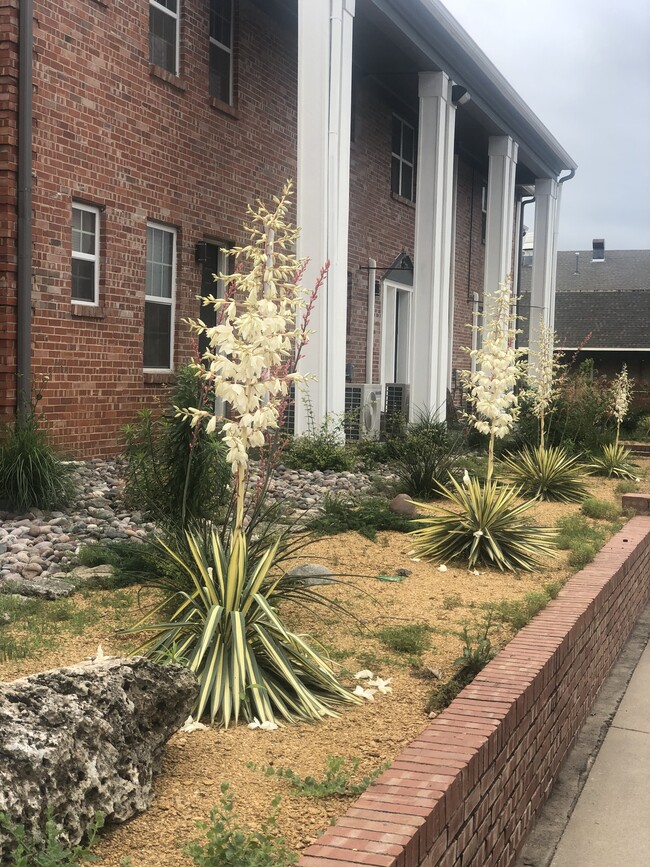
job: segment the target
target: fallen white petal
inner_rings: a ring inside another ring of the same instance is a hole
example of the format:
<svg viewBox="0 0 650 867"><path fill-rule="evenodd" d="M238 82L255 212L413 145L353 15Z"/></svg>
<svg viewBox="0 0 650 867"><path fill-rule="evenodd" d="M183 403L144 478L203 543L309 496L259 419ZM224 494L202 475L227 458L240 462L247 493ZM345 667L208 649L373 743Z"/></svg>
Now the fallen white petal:
<svg viewBox="0 0 650 867"><path fill-rule="evenodd" d="M442 564L438 567L438 571L443 572L443 573L447 571L447 566L443 564Z"/></svg>
<svg viewBox="0 0 650 867"><path fill-rule="evenodd" d="M106 658L105 657L102 646L103 645L99 644L96 651L95 660L98 661L102 661Z"/></svg>
<svg viewBox="0 0 650 867"><path fill-rule="evenodd" d="M362 697L369 701L374 701L374 696L375 690L368 689L364 689L360 684L354 690L353 694L357 696Z"/></svg>
<svg viewBox="0 0 650 867"><path fill-rule="evenodd" d="M393 679L389 678L385 680L377 676L374 680L368 681L368 685L371 686L376 687L380 693L385 694L392 693L392 689L389 685Z"/></svg>
<svg viewBox="0 0 650 867"><path fill-rule="evenodd" d="M189 733L200 730L205 730L209 727L197 721L194 721L192 716L190 715L180 729L180 731L184 732Z"/></svg>
<svg viewBox="0 0 650 867"><path fill-rule="evenodd" d="M420 558L411 558L412 562L420 562Z"/></svg>
<svg viewBox="0 0 650 867"><path fill-rule="evenodd" d="M366 679L375 677L369 669L365 669L358 672L354 675L355 679Z"/></svg>

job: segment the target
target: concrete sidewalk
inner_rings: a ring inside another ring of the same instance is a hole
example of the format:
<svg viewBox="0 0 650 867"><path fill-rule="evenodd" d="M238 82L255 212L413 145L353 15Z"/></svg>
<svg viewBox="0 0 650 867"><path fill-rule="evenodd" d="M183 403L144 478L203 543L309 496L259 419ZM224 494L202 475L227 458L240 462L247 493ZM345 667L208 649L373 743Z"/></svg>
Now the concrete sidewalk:
<svg viewBox="0 0 650 867"><path fill-rule="evenodd" d="M637 623L627 644L604 685L595 706L562 769L551 794L517 862L516 867L650 867L650 605Z"/></svg>

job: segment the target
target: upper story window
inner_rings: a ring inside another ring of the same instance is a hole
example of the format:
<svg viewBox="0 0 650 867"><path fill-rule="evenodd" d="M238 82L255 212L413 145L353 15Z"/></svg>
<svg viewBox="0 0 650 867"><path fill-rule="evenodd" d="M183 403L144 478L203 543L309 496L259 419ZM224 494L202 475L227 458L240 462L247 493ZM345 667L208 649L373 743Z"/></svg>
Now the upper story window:
<svg viewBox="0 0 650 867"><path fill-rule="evenodd" d="M231 106L233 102L233 0L210 0L210 54L209 77L209 95Z"/></svg>
<svg viewBox="0 0 650 867"><path fill-rule="evenodd" d="M414 127L396 115L393 115L392 134L392 149L391 186L392 192L414 202L415 131Z"/></svg>
<svg viewBox="0 0 650 867"><path fill-rule="evenodd" d="M99 249L100 213L97 207L73 202L72 211L72 285L71 298L74 303L97 305L99 298Z"/></svg>
<svg viewBox="0 0 650 867"><path fill-rule="evenodd" d="M144 369L151 371L171 371L173 361L174 312L176 271L176 229L153 223L149 223L147 227L146 280L144 328Z"/></svg>
<svg viewBox="0 0 650 867"><path fill-rule="evenodd" d="M149 31L150 63L160 67L175 75L179 72L179 8L180 0L149 0Z"/></svg>

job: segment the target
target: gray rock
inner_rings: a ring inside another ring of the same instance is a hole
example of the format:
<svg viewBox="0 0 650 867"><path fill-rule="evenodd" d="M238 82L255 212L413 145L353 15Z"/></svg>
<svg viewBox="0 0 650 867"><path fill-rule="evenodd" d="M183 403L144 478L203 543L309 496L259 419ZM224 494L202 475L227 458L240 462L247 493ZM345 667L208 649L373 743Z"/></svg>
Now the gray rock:
<svg viewBox="0 0 650 867"><path fill-rule="evenodd" d="M287 576L297 579L301 579L305 586L311 586L324 585L334 583L334 573L329 569L323 565L310 563L296 566L287 572Z"/></svg>
<svg viewBox="0 0 650 867"><path fill-rule="evenodd" d="M98 578L102 578L111 577L113 573L113 567L107 564L105 565L99 565L92 567L86 567L80 566L75 568L69 573L67 577L74 582L88 582Z"/></svg>
<svg viewBox="0 0 650 867"><path fill-rule="evenodd" d="M0 593L15 593L52 600L72 595L75 591L74 585L68 581L47 575L40 575L36 577L29 577L22 575L13 578L9 575L0 586Z"/></svg>
<svg viewBox="0 0 650 867"><path fill-rule="evenodd" d="M62 826L62 841L72 846L80 841L97 811L104 812L107 822L123 822L151 804L153 775L160 770L164 744L188 716L197 694L196 678L189 670L176 665L162 666L141 658L112 658L51 671L0 685L0 809L15 823L24 825L29 835L42 835L49 806ZM10 863L8 835L0 830L0 864Z"/></svg>

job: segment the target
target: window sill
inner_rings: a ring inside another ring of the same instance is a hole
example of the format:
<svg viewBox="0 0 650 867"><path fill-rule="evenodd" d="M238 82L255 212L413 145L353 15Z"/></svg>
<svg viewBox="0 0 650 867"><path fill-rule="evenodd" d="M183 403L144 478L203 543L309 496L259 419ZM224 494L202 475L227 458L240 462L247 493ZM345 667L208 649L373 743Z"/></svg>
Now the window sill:
<svg viewBox="0 0 650 867"><path fill-rule="evenodd" d="M143 374L143 385L165 385L169 384L174 375L173 371L165 372L145 372Z"/></svg>
<svg viewBox="0 0 650 867"><path fill-rule="evenodd" d="M100 306L79 304L72 301L71 308L71 314L74 318L97 319L105 319L104 307Z"/></svg>
<svg viewBox="0 0 650 867"><path fill-rule="evenodd" d="M391 198L394 200L414 209L415 209L416 205L415 201L411 200L392 191L391 192Z"/></svg>
<svg viewBox="0 0 650 867"><path fill-rule="evenodd" d="M239 110L234 106L219 99L214 97L209 97L209 105L220 113L227 115L235 119L239 119Z"/></svg>
<svg viewBox="0 0 650 867"><path fill-rule="evenodd" d="M150 64L149 68L150 74L153 77L159 78L182 92L187 90L187 83L180 77L172 73L165 69L154 64Z"/></svg>

